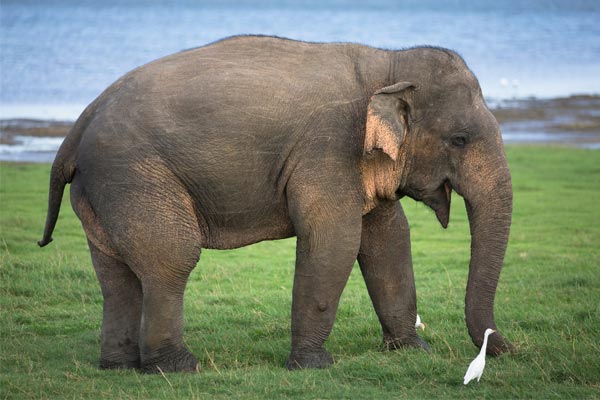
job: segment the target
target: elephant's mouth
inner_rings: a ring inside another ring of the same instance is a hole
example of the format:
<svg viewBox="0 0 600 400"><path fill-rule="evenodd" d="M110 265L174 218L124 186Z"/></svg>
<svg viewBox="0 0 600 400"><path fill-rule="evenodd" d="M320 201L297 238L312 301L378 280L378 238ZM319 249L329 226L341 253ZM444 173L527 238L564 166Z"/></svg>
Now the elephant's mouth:
<svg viewBox="0 0 600 400"><path fill-rule="evenodd" d="M449 222L449 218L451 199L452 187L449 181L445 180L440 186L439 188L432 193L424 196L422 201L431 208L435 213L438 220L443 228L447 228Z"/></svg>
<svg viewBox="0 0 600 400"><path fill-rule="evenodd" d="M424 190L416 190L408 188L401 193L397 191L398 198L402 198L405 194L417 201L421 201L431 208L435 213L438 220L443 228L447 228L449 221L449 216L451 199L452 187L449 181L446 178L438 188L432 191Z"/></svg>

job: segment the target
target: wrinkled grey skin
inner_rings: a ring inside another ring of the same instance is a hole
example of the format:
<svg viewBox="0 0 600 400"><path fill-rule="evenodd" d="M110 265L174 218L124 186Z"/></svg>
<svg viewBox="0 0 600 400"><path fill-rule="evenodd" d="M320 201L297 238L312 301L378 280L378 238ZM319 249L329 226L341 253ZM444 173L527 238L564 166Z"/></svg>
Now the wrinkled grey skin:
<svg viewBox="0 0 600 400"><path fill-rule="evenodd" d="M333 362L323 345L331 330L339 299L354 262L358 260L388 348L426 345L415 332L416 301L408 224L398 199L407 195L432 207L444 228L447 224L452 189L465 198L473 241L466 300L467 327L474 342L480 347L486 327L495 329L493 302L507 242L511 220L512 198L511 182L498 125L485 104L478 83L461 58L449 50L432 48L387 51L354 44L315 44L268 37L233 37L207 46L168 56L132 71L112 85L84 111L60 149L52 168L48 216L42 246L50 242L65 184L71 182L71 201L87 235L93 262L104 298L100 367L138 367L147 372L196 370L198 362L183 343L183 295L188 276L199 260L201 248L230 249L266 240L297 236L297 252L292 305L292 346L287 368L324 367ZM488 353L495 355L513 348L499 333L490 338Z"/></svg>

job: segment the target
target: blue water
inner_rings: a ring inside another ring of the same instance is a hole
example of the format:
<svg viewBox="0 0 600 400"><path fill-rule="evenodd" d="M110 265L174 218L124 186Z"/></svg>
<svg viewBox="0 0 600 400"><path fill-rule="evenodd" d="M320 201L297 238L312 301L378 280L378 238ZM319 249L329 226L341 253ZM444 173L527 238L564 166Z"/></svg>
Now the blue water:
<svg viewBox="0 0 600 400"><path fill-rule="evenodd" d="M387 48L400 48L422 44L437 45L454 49L461 53L479 78L485 95L494 98L537 96L542 97L564 96L577 93L600 94L600 0L467 1L429 1L425 0L389 1L275 1L155 1L3 0L0 10L1 49L0 92L0 118L17 117L33 117L73 119L108 85L130 69L167 54L202 45L226 36L248 33L270 34L311 41L351 41Z"/></svg>

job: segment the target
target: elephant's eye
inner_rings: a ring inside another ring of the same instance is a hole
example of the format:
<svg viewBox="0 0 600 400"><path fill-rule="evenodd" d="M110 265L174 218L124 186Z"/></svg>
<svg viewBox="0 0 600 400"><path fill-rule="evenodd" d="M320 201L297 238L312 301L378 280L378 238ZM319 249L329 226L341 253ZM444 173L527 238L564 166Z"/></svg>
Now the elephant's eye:
<svg viewBox="0 0 600 400"><path fill-rule="evenodd" d="M467 138L466 135L462 134L460 134L452 137L451 140L452 145L457 147L461 147L461 148L465 146L467 142Z"/></svg>

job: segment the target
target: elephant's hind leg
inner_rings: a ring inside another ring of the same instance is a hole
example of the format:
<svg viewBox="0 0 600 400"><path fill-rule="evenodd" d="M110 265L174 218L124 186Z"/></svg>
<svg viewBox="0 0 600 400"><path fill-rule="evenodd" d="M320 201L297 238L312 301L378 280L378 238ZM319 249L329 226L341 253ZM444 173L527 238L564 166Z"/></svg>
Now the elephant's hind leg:
<svg viewBox="0 0 600 400"><path fill-rule="evenodd" d="M142 315L140 336L141 369L145 372L155 373L159 372L194 371L198 370L198 361L183 342L183 333L184 323L183 316L184 292L189 275L199 259L200 251L199 240L194 236L177 230L185 225L185 221L178 218L165 218L159 213L152 218L143 233L139 232L136 237L144 242L146 249L143 254L137 254L128 262L141 278L143 294Z"/></svg>
<svg viewBox="0 0 600 400"><path fill-rule="evenodd" d="M189 275L199 259L200 249L198 244L193 245L190 241L179 235L171 236L167 235L156 240L149 240L145 243L152 249L144 257L132 262L132 267L142 278L143 298L140 334L141 369L149 373L184 371L195 371L199 368L197 360L184 343L183 339L184 321L183 316L184 292ZM165 233L174 227L180 226L182 222L176 219L171 221L157 219L157 224L167 228Z"/></svg>
<svg viewBox="0 0 600 400"><path fill-rule="evenodd" d="M88 242L95 271L101 286L102 293L104 298L100 364L100 368L140 368L139 334L142 308L142 289L140 281L126 264L100 251L92 242Z"/></svg>
<svg viewBox="0 0 600 400"><path fill-rule="evenodd" d="M138 166L131 169L131 184L112 201L111 212L105 214L106 225L113 243L117 244L118 253L140 280L142 289L141 320L139 335L139 345L142 371L151 373L181 371L195 371L198 366L198 361L183 342L184 321L183 316L184 293L189 275L199 260L202 240L193 201L185 189L166 167L157 162Z"/></svg>

